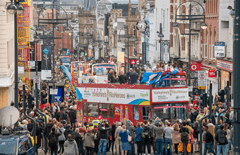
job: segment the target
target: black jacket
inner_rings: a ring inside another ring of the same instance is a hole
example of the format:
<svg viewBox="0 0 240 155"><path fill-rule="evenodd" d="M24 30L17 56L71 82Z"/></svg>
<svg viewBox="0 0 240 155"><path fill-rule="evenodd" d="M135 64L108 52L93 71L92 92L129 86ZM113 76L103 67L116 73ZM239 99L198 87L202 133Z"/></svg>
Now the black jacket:
<svg viewBox="0 0 240 155"><path fill-rule="evenodd" d="M78 132L75 131L71 133L72 137L76 142L78 146L80 146L82 138Z"/></svg>
<svg viewBox="0 0 240 155"><path fill-rule="evenodd" d="M58 148L58 138L61 134L62 133L58 133L54 132L55 133L50 133L49 138L49 142L51 138L52 140L52 136L53 138L55 136L57 140L57 143L53 146L50 147L53 148ZM61 131L60 130L60 132L61 132Z"/></svg>
<svg viewBox="0 0 240 155"><path fill-rule="evenodd" d="M216 134L215 137L217 144L222 145L226 145L228 143L227 138L226 138L225 139L225 143L220 143L219 141L221 140L219 139L221 134L224 134L225 136L226 137L227 133L227 132L221 129L219 129Z"/></svg>
<svg viewBox="0 0 240 155"><path fill-rule="evenodd" d="M77 122L76 121L76 111L72 109L71 109L69 113L70 122L73 123Z"/></svg>
<svg viewBox="0 0 240 155"><path fill-rule="evenodd" d="M111 127L106 128L104 127L99 127L99 132L100 130L99 137L101 139L107 139L108 137L108 130L112 129L111 128Z"/></svg>
<svg viewBox="0 0 240 155"><path fill-rule="evenodd" d="M37 145L41 146L41 142L42 134L41 133L43 132L43 128L37 127L36 126L36 131L37 141Z"/></svg>
<svg viewBox="0 0 240 155"><path fill-rule="evenodd" d="M127 82L127 78L126 75L119 75L119 83L121 84L125 84Z"/></svg>
<svg viewBox="0 0 240 155"><path fill-rule="evenodd" d="M33 106L32 101L33 99L31 94L29 94L28 97L28 106L31 110L32 109L34 105Z"/></svg>
<svg viewBox="0 0 240 155"><path fill-rule="evenodd" d="M67 139L67 138L70 133L71 135L73 131L71 129L67 128L64 133L65 138Z"/></svg>
<svg viewBox="0 0 240 155"><path fill-rule="evenodd" d="M44 131L44 136L47 137L48 137L54 124L52 123L47 123L47 124Z"/></svg>
<svg viewBox="0 0 240 155"><path fill-rule="evenodd" d="M27 126L28 131L31 132L32 132L33 126L32 122L31 124L30 122Z"/></svg>
<svg viewBox="0 0 240 155"><path fill-rule="evenodd" d="M213 143L214 142L212 134L208 131L205 133L206 140L205 138L206 143Z"/></svg>

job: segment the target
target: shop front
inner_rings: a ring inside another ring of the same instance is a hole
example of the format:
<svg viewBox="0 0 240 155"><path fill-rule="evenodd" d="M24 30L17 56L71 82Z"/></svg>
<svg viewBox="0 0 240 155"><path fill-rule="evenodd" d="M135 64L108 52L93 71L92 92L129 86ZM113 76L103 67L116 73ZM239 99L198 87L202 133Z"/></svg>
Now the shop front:
<svg viewBox="0 0 240 155"><path fill-rule="evenodd" d="M227 82L229 81L230 82L230 86L232 86L233 83L233 62L231 61L219 59L217 59L217 68L219 69L221 77L220 75L219 79L220 83L220 88L223 89L227 86ZM231 95L232 93L232 87L231 88Z"/></svg>

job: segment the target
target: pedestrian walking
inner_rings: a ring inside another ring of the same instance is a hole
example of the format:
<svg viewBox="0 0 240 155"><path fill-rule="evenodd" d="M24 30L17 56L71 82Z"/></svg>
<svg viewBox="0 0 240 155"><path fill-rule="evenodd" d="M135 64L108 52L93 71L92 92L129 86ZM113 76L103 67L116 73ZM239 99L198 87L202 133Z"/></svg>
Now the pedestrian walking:
<svg viewBox="0 0 240 155"><path fill-rule="evenodd" d="M170 124L170 122L167 122L167 124L165 128L164 127L165 139L165 155L168 154L168 148L170 148L170 155L172 155L172 137L173 129Z"/></svg>
<svg viewBox="0 0 240 155"><path fill-rule="evenodd" d="M181 140L183 144L183 149L184 155L188 154L187 151L187 147L189 139L189 129L185 126L187 125L185 121L184 120L183 125L181 132Z"/></svg>
<svg viewBox="0 0 240 155"><path fill-rule="evenodd" d="M59 148L60 146L58 153L59 154L63 154L64 150L64 149L63 145L66 139L65 135L63 134L61 134L58 138L59 144ZM64 133L66 129L62 126L64 125L60 123L59 128L59 134L61 130L62 133Z"/></svg>
<svg viewBox="0 0 240 155"><path fill-rule="evenodd" d="M99 147L97 155L100 155L102 152L102 155L105 155L107 147L107 140L108 134L107 132L110 128L111 127L107 128L106 129L105 124L103 121L100 128L99 126L99 131L100 131L99 135L100 141Z"/></svg>
<svg viewBox="0 0 240 155"><path fill-rule="evenodd" d="M50 134L52 128L54 124L53 125L52 120L53 119L49 118L49 122L47 123L45 128L44 131L45 145L45 154L47 154L48 148L48 138Z"/></svg>
<svg viewBox="0 0 240 155"><path fill-rule="evenodd" d="M130 136L130 133L127 129L126 131L126 126L124 125L121 127L124 128L120 131L119 136L120 138L121 136L122 150L122 155L127 155L127 151L130 150L130 143L128 141L128 136Z"/></svg>
<svg viewBox="0 0 240 155"><path fill-rule="evenodd" d="M143 132L145 136L145 138L143 140L143 148L144 146L143 150L145 154L146 150L145 152L146 146L147 148L148 153L146 154L150 155L151 151L150 143L151 144L150 142L151 128L149 125L147 120L145 120L143 126Z"/></svg>
<svg viewBox="0 0 240 155"><path fill-rule="evenodd" d="M131 140L130 145L131 146L129 151L128 151L131 155L135 155L135 149L134 145L135 145L134 141L135 129L131 121L129 120L128 120L126 125L126 129L129 131L132 138L132 142Z"/></svg>
<svg viewBox="0 0 240 155"><path fill-rule="evenodd" d="M50 133L48 143L51 151L51 155L57 155L58 153L58 137L62 134L60 130L60 133L56 133L56 129L54 127L50 130L53 132Z"/></svg>
<svg viewBox="0 0 240 155"><path fill-rule="evenodd" d="M176 122L173 126L172 141L174 148L176 154L178 154L178 146L180 142L181 144L181 135L179 126Z"/></svg>
<svg viewBox="0 0 240 155"><path fill-rule="evenodd" d="M120 155L121 147L121 136L120 138L119 134L122 129L121 124L121 122L119 122L118 121L117 126L115 133L115 139L116 149L117 155Z"/></svg>
<svg viewBox="0 0 240 155"><path fill-rule="evenodd" d="M74 139L72 139L71 133L70 135L69 133L68 138L64 143L64 155L80 155L78 154L79 152L77 146L77 144Z"/></svg>
<svg viewBox="0 0 240 155"><path fill-rule="evenodd" d="M209 132L209 127L207 126L205 126L204 129L206 131L205 136L202 136L206 138L204 139L205 141L204 155L206 155L208 149L209 151L210 149L210 153L211 152L215 155L216 155L216 154L212 148L212 145L214 141L212 134Z"/></svg>
<svg viewBox="0 0 240 155"><path fill-rule="evenodd" d="M154 132L155 130L155 135L156 147L157 155L159 155L161 152L161 155L163 155L163 145L164 141L163 137L164 131L164 127L162 126L162 122L159 121L156 125L157 126L153 126Z"/></svg>

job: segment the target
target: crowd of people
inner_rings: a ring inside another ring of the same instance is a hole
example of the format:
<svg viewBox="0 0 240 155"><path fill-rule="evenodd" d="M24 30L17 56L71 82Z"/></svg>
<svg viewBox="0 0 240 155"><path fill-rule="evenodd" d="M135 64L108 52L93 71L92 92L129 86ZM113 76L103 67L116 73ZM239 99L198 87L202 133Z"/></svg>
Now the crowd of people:
<svg viewBox="0 0 240 155"><path fill-rule="evenodd" d="M66 100L62 102L58 101L53 104L49 104L41 105L40 111L46 115L47 124L45 124L34 104L27 104L27 114L37 120L36 127L37 144L36 145L38 149L43 149L46 155L50 151L51 154L57 154L74 155L72 154L85 155L100 154L104 155L111 150L111 154L124 155L130 154L133 155L137 154L146 155L154 154L158 155L177 154L180 152L184 154L190 154L200 151L200 121L204 116L209 114L208 107L202 108L197 104L190 104L189 118L186 120L176 120L175 122L163 121L159 118L150 118L147 120L133 124L129 119L125 122L117 122L111 125L106 121L101 121L96 118L91 122L84 122L83 124L76 122L76 109L75 96L74 92L70 92L67 96ZM218 155L222 152L223 155L228 155L232 144L234 135L231 121L233 118L233 110L231 106L226 112L219 114L226 107L226 103L217 102L217 95L215 99L210 116L202 120L203 142L203 153L206 155L207 151ZM28 130L32 133L33 125L30 119L26 118L23 114L22 105L19 101L19 112L20 110L19 126L24 130ZM218 114L221 120L218 123Z"/></svg>

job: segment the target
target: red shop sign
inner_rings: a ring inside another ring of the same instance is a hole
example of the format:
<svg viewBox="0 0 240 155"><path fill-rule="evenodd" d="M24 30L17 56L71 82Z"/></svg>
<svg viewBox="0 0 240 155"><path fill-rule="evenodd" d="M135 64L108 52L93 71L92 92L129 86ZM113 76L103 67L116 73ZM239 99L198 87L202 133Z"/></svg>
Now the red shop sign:
<svg viewBox="0 0 240 155"><path fill-rule="evenodd" d="M208 73L208 77L216 77L217 75L216 74L216 70L209 70Z"/></svg>
<svg viewBox="0 0 240 155"><path fill-rule="evenodd" d="M122 63L121 66L124 67L125 67L125 63Z"/></svg>
<svg viewBox="0 0 240 155"><path fill-rule="evenodd" d="M135 65L136 63L136 59L131 59L130 62L130 64Z"/></svg>

